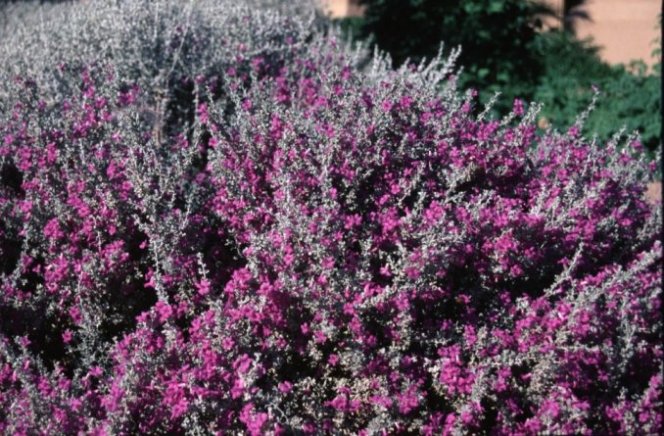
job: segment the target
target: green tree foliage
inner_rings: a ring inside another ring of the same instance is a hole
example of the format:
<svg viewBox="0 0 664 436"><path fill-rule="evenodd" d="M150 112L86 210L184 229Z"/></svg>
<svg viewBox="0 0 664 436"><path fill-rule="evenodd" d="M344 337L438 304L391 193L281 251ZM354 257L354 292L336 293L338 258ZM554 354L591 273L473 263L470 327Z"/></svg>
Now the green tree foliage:
<svg viewBox="0 0 664 436"><path fill-rule="evenodd" d="M652 150L658 145L661 124L660 71L648 72L644 65L612 66L602 62L592 41L580 41L573 37L573 22L580 19L591 19L580 6L584 1L569 1L558 18L563 24L564 31L543 31L541 18L555 16L554 12L536 1L507 0L359 0L367 7L364 17L344 20L340 24L355 38L369 40L391 54L395 67L408 60L415 62L435 56L443 41L447 51L456 46L463 47L459 62L464 71L459 79L461 87L472 87L479 91L481 101L486 102L498 91L502 94L494 108L495 113L501 115L510 110L514 98L544 103L541 125L565 129L574 123L576 117L591 104L596 88L599 92L597 106L586 122L586 134L596 134L600 140L607 140L616 129L625 126L628 131L639 130L645 145Z"/></svg>
<svg viewBox="0 0 664 436"><path fill-rule="evenodd" d="M499 89L511 103L511 97L529 94L543 71L541 61L534 50L541 25L541 16L553 13L538 3L519 0L385 0L359 0L367 7L365 17L352 23L356 34L361 38L371 38L382 49L388 51L397 65L409 59L416 62L436 55L443 40L447 49L458 46L463 47L460 62L465 72L461 78L461 85L481 90L483 99L489 98Z"/></svg>
<svg viewBox="0 0 664 436"><path fill-rule="evenodd" d="M563 2L562 9L561 24L565 31L575 33L576 29L576 24L581 20L589 21L591 19L588 13L584 8L588 0L565 0Z"/></svg>
<svg viewBox="0 0 664 436"><path fill-rule="evenodd" d="M598 139L605 141L619 128L624 126L628 132L636 130L640 132L643 144L652 151L658 146L661 124L660 73L659 67L649 73L644 62L634 62L629 65L620 65L612 66L601 62L597 54L598 48L592 45L592 41L578 41L565 32L549 32L538 37L538 47L544 67L543 72L533 93L533 100L543 103L543 124L550 124L560 129L572 124L579 113L585 110L592 101L594 93L599 92L597 106L586 121L585 128L587 136L597 135Z"/></svg>

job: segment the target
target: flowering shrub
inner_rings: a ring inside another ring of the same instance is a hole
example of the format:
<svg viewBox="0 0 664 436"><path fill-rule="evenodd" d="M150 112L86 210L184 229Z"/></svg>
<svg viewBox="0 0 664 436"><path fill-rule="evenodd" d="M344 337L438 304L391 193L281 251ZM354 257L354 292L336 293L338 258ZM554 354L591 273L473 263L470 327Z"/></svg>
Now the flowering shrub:
<svg viewBox="0 0 664 436"><path fill-rule="evenodd" d="M362 69L359 58L340 46L333 35L309 33L305 25L296 39L286 32L237 58L214 54L214 67L181 71L190 94L178 94L178 85L156 91L145 71L126 72L127 57L80 59L13 77L0 121L0 432L12 434L50 433L242 433L455 434L490 432L499 434L654 433L662 432L662 373L659 211L642 197L651 170L637 151L616 150L619 138L602 147L579 136L580 123L563 133L534 136L536 109L517 101L508 120L474 116L474 93L459 94L455 87L454 58L393 72L379 55ZM233 9L226 32L250 39ZM254 19L285 20L272 13L254 11ZM631 148L639 147L637 138L626 139ZM166 104L154 105L162 92Z"/></svg>

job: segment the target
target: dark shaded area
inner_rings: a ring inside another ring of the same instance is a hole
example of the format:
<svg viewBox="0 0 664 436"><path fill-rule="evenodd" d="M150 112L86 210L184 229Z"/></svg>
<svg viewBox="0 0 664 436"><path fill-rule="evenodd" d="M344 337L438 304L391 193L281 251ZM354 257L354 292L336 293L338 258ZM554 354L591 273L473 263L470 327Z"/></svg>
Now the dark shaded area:
<svg viewBox="0 0 664 436"><path fill-rule="evenodd" d="M0 168L0 189L7 189L12 194L16 196L22 197L24 193L22 189L23 175L12 161L7 161Z"/></svg>
<svg viewBox="0 0 664 436"><path fill-rule="evenodd" d="M45 316L47 303L43 302L38 307L30 308L24 307L19 309L9 306L0 306L0 331L5 337L15 338L26 335L30 341L29 348L35 356L39 356L48 369L53 369L55 361L62 362L65 356L64 344L62 340L62 334L64 330L63 323L52 317Z"/></svg>
<svg viewBox="0 0 664 436"><path fill-rule="evenodd" d="M20 257L21 249L21 239L11 230L3 219L5 217L0 217L0 273L9 274L15 269ZM16 197L21 198L25 195L22 186L23 178L22 174L11 160L3 164L0 168L0 197Z"/></svg>
<svg viewBox="0 0 664 436"><path fill-rule="evenodd" d="M430 59L438 53L441 42L444 41L446 53L456 46L463 46L459 63L464 66L465 73L461 78L462 86L476 88L488 98L498 89L507 94L505 100L510 102L515 95L527 96L529 89L533 87L542 73L543 65L534 48L538 30L542 27L541 16L554 14L551 10L534 2L518 0L475 0L471 1L439 0L360 0L361 4L367 7L365 17L357 22L354 29L359 38L371 38L380 48L390 52L396 67L408 59L415 63L424 58Z"/></svg>
<svg viewBox="0 0 664 436"><path fill-rule="evenodd" d="M8 230L4 222L0 221L0 273L9 275L16 267L20 258L21 248L21 239L8 233Z"/></svg>

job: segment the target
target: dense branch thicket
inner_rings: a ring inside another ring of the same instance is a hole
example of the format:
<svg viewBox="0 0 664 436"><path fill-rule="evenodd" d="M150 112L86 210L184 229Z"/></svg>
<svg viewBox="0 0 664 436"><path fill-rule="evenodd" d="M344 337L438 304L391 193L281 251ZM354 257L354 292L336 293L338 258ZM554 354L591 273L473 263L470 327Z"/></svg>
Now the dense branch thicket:
<svg viewBox="0 0 664 436"><path fill-rule="evenodd" d="M510 117L499 121L476 114L474 92L460 93L455 86L455 57L392 71L386 58L350 51L332 32L322 32L309 16L211 1L144 1L68 6L72 24L62 26L46 20L17 31L15 43L3 46L0 103L0 432L11 434L245 433L250 434L476 434L654 434L662 431L661 260L660 209L645 202L642 194L653 169L642 159L637 138L620 136L601 146L579 135L583 115L567 132L535 136L536 106L516 101Z"/></svg>

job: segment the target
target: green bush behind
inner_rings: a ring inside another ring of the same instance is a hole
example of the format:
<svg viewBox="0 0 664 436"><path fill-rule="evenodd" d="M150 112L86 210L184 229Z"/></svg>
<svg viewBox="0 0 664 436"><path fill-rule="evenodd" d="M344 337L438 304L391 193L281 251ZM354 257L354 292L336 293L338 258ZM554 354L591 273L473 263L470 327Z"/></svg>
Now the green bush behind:
<svg viewBox="0 0 664 436"><path fill-rule="evenodd" d="M608 140L612 134L624 126L628 132L636 130L640 133L643 144L651 151L655 149L659 143L661 124L661 98L660 94L661 78L661 70L658 65L653 71L648 72L647 66L641 61L636 61L628 65L609 65L601 61L598 56L598 48L592 45L592 40L580 41L563 32L548 32L539 36L538 41L544 72L533 92L532 99L544 104L542 115L547 122L558 128L571 125L580 112L585 110L592 101L595 90L599 92L597 106L588 118L584 127L585 133L590 136L594 134L602 141Z"/></svg>
<svg viewBox="0 0 664 436"><path fill-rule="evenodd" d="M502 95L494 107L494 115L503 115L510 110L514 98L544 103L540 126L565 129L574 124L576 117L591 104L595 91L599 91L597 105L585 123L584 133L590 136L596 135L600 141L606 141L624 125L628 133L638 131L645 146L652 152L660 142L661 121L660 68L649 72L643 62L616 66L605 64L598 56L599 48L589 40L580 41L567 31L544 31L542 17L555 17L554 11L536 2L517 0L359 0L367 7L364 17L340 20L341 25L355 40L367 40L391 54L395 66L407 61L416 62L436 55L443 41L446 51L460 45L463 51L459 61L464 70L459 80L460 86L479 90L481 101L488 102L497 91Z"/></svg>

